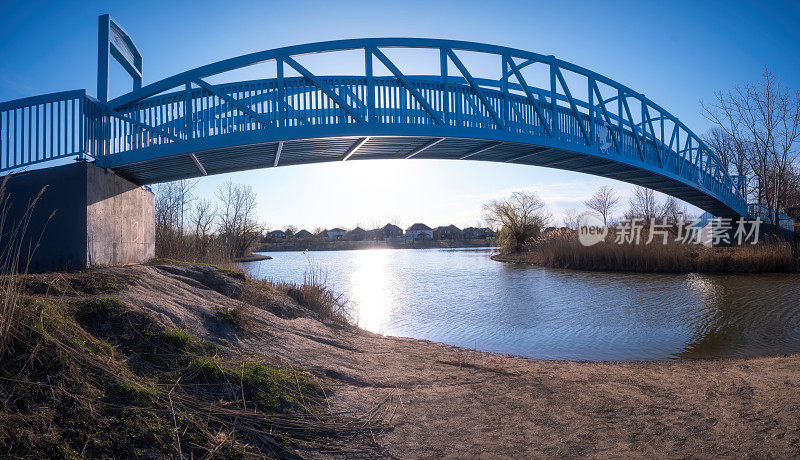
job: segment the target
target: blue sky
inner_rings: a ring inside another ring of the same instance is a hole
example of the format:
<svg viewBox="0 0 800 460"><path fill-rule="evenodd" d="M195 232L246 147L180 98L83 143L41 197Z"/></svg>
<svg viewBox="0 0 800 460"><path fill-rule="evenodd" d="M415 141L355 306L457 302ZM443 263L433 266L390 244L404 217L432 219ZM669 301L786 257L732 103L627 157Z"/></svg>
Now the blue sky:
<svg viewBox="0 0 800 460"><path fill-rule="evenodd" d="M0 2L0 101L43 93L82 88L96 93L97 16L108 12L128 30L144 57L145 84L200 65L251 52L307 42L356 37L401 36L461 39L515 47L558 57L604 74L641 92L677 116L699 134L711 126L701 115L699 100L711 100L714 91L758 78L765 63L792 88L800 88L800 27L800 2L531 2L412 2L221 2L7 1ZM277 168L203 178L198 185L199 194L208 195L226 179L253 185L259 196L259 217L272 228L293 224L303 227L355 226L397 220L404 226L414 223L470 225L479 222L481 203L520 189L536 190L546 201L558 221L566 208L579 208L596 187L609 184L626 197L632 188L626 184L570 172L526 166L487 163L420 160L400 162L384 160ZM128 90L128 82L119 68L112 71L112 96Z"/></svg>

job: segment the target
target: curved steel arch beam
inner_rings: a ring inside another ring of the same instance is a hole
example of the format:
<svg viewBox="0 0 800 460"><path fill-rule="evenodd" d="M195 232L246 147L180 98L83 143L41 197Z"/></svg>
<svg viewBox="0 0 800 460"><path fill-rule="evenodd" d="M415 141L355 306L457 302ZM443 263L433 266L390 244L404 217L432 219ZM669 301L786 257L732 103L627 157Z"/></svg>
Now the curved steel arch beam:
<svg viewBox="0 0 800 460"><path fill-rule="evenodd" d="M466 41L422 38L367 38L326 41L285 47L252 53L219 61L192 69L161 80L110 101L113 107L120 107L163 92L176 87L188 80L205 77L284 57L327 52L380 47L387 48L424 48L441 49L448 48L453 50L472 51L498 55L507 55L558 66L563 69L587 76L592 76L598 81L622 89L627 93L645 99L644 95L607 77L580 66L556 58L552 55L544 55L515 48ZM658 105L648 100L649 104L660 109Z"/></svg>
<svg viewBox="0 0 800 460"><path fill-rule="evenodd" d="M450 57L475 95L481 100L498 127L502 128L505 115L501 118L482 97L481 87L488 81L472 77L467 67L459 60L453 51L469 51L500 56L503 63L503 79L489 83L507 94L508 88L524 91L531 101L534 94L550 98L551 119L556 112L557 101L567 101L576 119L581 121L586 114L579 112L578 108L588 110L591 121L597 112L601 121L618 128L610 130L616 147L619 152L623 125L630 130L640 158L645 158L646 143L657 138L653 121L669 120L674 123L673 136L676 146L680 130L685 132L685 146L675 150L680 157L690 154L694 145L705 155L695 155L698 165L710 167L709 162L719 164L719 160L700 138L674 116L642 94L616 81L585 68L554 57L509 47L463 41L417 38L368 38L329 41L298 45L257 52L212 63L177 74L115 99L109 103L115 109L124 108L169 90L206 77L271 60L287 63L308 79L308 75L295 65L294 57L309 54L363 49L366 55L384 56L380 48L423 48L439 50L441 56ZM506 80L512 75L521 76L519 69L535 63L549 65L551 72L550 91L532 88L518 78L520 84L515 86ZM562 70L589 78L588 93L598 96L596 105L574 99L564 78ZM423 97L416 97L414 85L408 83L410 78L395 68L392 72L433 119L439 124L439 112L431 107ZM330 97L351 116L362 109L356 110L334 91L325 91L322 77L316 77L312 82ZM642 104L642 121L635 123L629 102L630 97ZM616 89L618 95L604 100L597 83ZM594 125L589 133L580 121L581 135L588 144L594 143ZM444 65L439 76L429 76L447 88L449 78ZM618 101L617 114L609 114L606 104ZM556 82L561 83L565 96L560 95L556 90ZM371 122L374 108L370 107L367 121ZM504 103L503 110L514 110L514 106ZM555 130L555 126L542 123L546 130ZM650 109L657 113L655 118L650 116ZM537 116L542 121L546 119L540 112ZM664 161L663 154L659 152L659 161ZM360 121L360 117L354 116L353 120ZM660 132L661 138L665 135L662 128ZM534 104L534 109L539 110L538 104Z"/></svg>
<svg viewBox="0 0 800 460"><path fill-rule="evenodd" d="M617 89L630 96L639 99L665 115L670 113L640 93L614 80L580 66L556 58L552 55L544 55L515 48L466 41L419 38L370 38L366 39L351 39L328 41L297 45L252 53L208 64L164 79L110 101L112 108L119 108L177 87L196 78L201 78L284 57L319 53L383 47L388 48L424 48L472 51L498 55L505 55L527 59L526 66L536 62L544 63L586 76ZM673 115L672 120L702 143L701 139L697 136Z"/></svg>

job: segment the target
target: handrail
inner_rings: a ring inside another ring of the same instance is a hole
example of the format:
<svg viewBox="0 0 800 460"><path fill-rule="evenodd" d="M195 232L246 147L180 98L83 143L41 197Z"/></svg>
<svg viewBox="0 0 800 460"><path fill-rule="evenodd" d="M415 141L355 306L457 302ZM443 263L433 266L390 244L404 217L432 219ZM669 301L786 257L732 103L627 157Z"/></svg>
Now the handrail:
<svg viewBox="0 0 800 460"><path fill-rule="evenodd" d="M775 211L771 208L758 203L750 203L748 206L748 214L750 218L759 218L763 221L770 224L775 225ZM787 230L794 231L794 219L786 214L778 211L777 216L778 221L776 225Z"/></svg>
<svg viewBox="0 0 800 460"><path fill-rule="evenodd" d="M74 156L83 157L86 153L84 103L86 95L85 90L75 90L41 95L0 103L0 171L14 170L56 159Z"/></svg>

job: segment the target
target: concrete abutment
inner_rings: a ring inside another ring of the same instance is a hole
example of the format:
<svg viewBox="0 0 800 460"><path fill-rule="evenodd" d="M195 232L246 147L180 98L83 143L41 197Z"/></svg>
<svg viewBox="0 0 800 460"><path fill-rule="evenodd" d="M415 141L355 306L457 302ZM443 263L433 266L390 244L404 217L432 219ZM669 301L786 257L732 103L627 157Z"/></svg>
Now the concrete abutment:
<svg viewBox="0 0 800 460"><path fill-rule="evenodd" d="M121 265L145 262L154 257L155 243L154 193L90 162L76 162L71 164L16 174L10 177L4 190L9 195L7 217L0 244L4 250L10 244L8 233L22 218L29 204L42 188L46 187L34 209L23 238L21 262L30 259L29 271L36 272L83 269L94 266Z"/></svg>

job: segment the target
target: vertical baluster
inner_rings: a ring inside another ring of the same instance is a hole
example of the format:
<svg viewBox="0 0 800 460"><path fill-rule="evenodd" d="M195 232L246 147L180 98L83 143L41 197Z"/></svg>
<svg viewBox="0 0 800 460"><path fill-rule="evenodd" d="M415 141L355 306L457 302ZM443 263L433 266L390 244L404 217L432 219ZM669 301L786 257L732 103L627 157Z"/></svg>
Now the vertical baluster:
<svg viewBox="0 0 800 460"><path fill-rule="evenodd" d="M27 107L27 116L26 127L27 141L26 164L34 160L33 152L34 146L35 135L34 128L34 120L33 105Z"/></svg>
<svg viewBox="0 0 800 460"><path fill-rule="evenodd" d="M366 119L368 123L372 123L376 121L375 106L375 97L374 90L375 84L373 70L373 56L371 47L365 47L364 51L365 55L365 89L367 105L366 108Z"/></svg>
<svg viewBox="0 0 800 460"><path fill-rule="evenodd" d="M18 144L19 144L21 140L20 138L21 134L19 134L20 128L20 124L18 120L18 114L22 109L15 109L14 112L14 158L13 165L15 166L19 164L18 156L19 154Z"/></svg>
<svg viewBox="0 0 800 460"><path fill-rule="evenodd" d="M202 115L204 120L204 124L203 122L205 136L208 137L213 135L213 128L211 124L213 119L213 108L211 98L207 96L203 96L199 99L202 101L204 107Z"/></svg>
<svg viewBox="0 0 800 460"><path fill-rule="evenodd" d="M184 102L183 106L184 120L184 134L183 138L187 140L193 138L192 127L192 96L191 83L186 83L184 90Z"/></svg>
<svg viewBox="0 0 800 460"><path fill-rule="evenodd" d="M33 161L39 161L39 143L40 139L39 130L39 105L41 104L36 104L33 108L35 112L34 118L35 122L34 127L34 142Z"/></svg>
<svg viewBox="0 0 800 460"><path fill-rule="evenodd" d="M78 154L78 160L82 159L80 141L80 124L81 120L80 113L80 106L81 98L72 99L72 115L73 119L72 126L73 153Z"/></svg>
<svg viewBox="0 0 800 460"><path fill-rule="evenodd" d="M618 124L618 130L620 138L627 141L628 137L623 135L624 134L623 119L623 101L622 103L623 94L622 90L618 88L617 110ZM626 154L628 151L627 146L627 142L623 143L625 147Z"/></svg>
<svg viewBox="0 0 800 460"><path fill-rule="evenodd" d="M556 81L555 64L551 63L549 67L550 71L550 88L551 92L550 97L552 129L553 134L555 138L559 138L559 123L557 109L557 100Z"/></svg>
<svg viewBox="0 0 800 460"><path fill-rule="evenodd" d="M210 108L212 116L211 121L213 123L211 127L211 135L219 135L221 131L221 127L219 126L220 122L219 109L219 105L216 96L208 96L209 100Z"/></svg>
<svg viewBox="0 0 800 460"><path fill-rule="evenodd" d="M74 138L72 128L73 128L74 120L72 109L72 103L73 99L64 101L64 106L65 118L64 122L65 126L65 154L73 154L75 150L72 150Z"/></svg>
<svg viewBox="0 0 800 460"><path fill-rule="evenodd" d="M17 132L17 109L12 109L9 113L11 117L11 140L9 144L8 163L9 167L13 167L16 163L16 154Z"/></svg>
<svg viewBox="0 0 800 460"><path fill-rule="evenodd" d="M284 113L285 112L284 105L283 97L284 93L284 68L282 59L276 59L276 65L277 79L276 77L277 92L278 120L277 126L280 127L285 126Z"/></svg>
<svg viewBox="0 0 800 460"><path fill-rule="evenodd" d="M12 151L10 142L11 140L10 131L11 127L10 118L11 111L4 111L5 118L5 122L6 126L5 131L5 168L9 168L11 164L10 155L11 149Z"/></svg>
<svg viewBox="0 0 800 460"><path fill-rule="evenodd" d="M47 116L48 112L48 107L50 107L50 103L44 103L42 106L42 158L45 159L49 157L48 154L47 143L49 128Z"/></svg>
<svg viewBox="0 0 800 460"><path fill-rule="evenodd" d="M593 89L595 85L594 77L589 74L587 82L588 87L589 125L589 133L591 145L596 145L596 140L595 129L596 131L595 122L594 94Z"/></svg>

